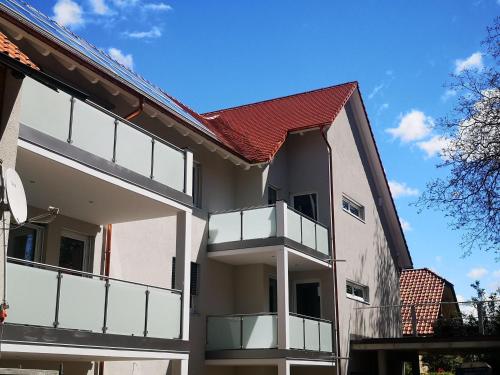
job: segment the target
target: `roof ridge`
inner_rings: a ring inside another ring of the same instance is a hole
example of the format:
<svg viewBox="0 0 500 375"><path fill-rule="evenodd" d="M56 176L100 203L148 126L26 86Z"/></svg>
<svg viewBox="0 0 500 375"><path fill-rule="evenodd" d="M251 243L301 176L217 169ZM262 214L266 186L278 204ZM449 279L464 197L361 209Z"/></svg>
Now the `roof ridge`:
<svg viewBox="0 0 500 375"><path fill-rule="evenodd" d="M226 108L216 110L207 112L200 114L203 116L209 116L217 113L239 109L245 107L249 107L262 104L289 98L297 96L309 94L317 92L323 91L342 86L351 85L353 84L357 86L359 85L358 81L349 81L342 83L338 84L324 87L320 88L296 93L264 100L253 102Z"/></svg>

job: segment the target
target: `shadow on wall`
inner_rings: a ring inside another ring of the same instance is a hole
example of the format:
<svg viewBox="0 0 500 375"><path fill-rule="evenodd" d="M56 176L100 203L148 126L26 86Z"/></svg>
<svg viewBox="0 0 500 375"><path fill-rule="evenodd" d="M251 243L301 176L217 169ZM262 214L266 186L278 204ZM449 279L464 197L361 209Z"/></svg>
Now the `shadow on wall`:
<svg viewBox="0 0 500 375"><path fill-rule="evenodd" d="M351 311L351 339L366 337L396 337L401 335L401 319L399 307L394 307L400 304L399 291L399 279L395 264L386 242L383 227L377 218L375 225L375 229L372 248L364 252L360 258L360 267L357 275L360 279L366 264L366 252L369 251L374 251L375 264L371 265L375 271L373 283L377 288L370 293L372 298L370 305L365 308ZM375 208L372 217L378 217Z"/></svg>

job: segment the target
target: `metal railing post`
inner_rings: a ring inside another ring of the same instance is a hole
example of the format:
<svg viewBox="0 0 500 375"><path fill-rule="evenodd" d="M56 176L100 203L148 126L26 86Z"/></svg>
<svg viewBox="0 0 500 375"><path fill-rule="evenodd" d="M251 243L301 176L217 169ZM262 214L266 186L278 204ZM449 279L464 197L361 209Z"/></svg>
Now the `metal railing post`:
<svg viewBox="0 0 500 375"><path fill-rule="evenodd" d="M60 296L61 284L63 275L62 275L61 271L58 271L57 278L57 285L56 298L55 313L55 317L53 325L55 329L56 328L57 328L59 324L59 312L60 300Z"/></svg>
<svg viewBox="0 0 500 375"><path fill-rule="evenodd" d="M301 242L299 243L303 244L303 224L302 215L299 215L300 221L300 234Z"/></svg>
<svg viewBox="0 0 500 375"><path fill-rule="evenodd" d="M150 174L150 178L153 179L154 177L154 153L155 139L153 138L151 138L151 159Z"/></svg>
<svg viewBox="0 0 500 375"><path fill-rule="evenodd" d="M148 315L149 301L149 297L150 293L149 289L146 289L145 294L145 308L144 327L144 337L147 337L148 331Z"/></svg>
<svg viewBox="0 0 500 375"><path fill-rule="evenodd" d="M412 332L413 336L417 336L418 335L417 328L417 321L416 310L415 305L411 305L411 316Z"/></svg>
<svg viewBox="0 0 500 375"><path fill-rule="evenodd" d="M243 349L243 316L240 316L240 349Z"/></svg>
<svg viewBox="0 0 500 375"><path fill-rule="evenodd" d="M105 293L104 308L104 312L103 323L102 332L105 333L107 332L107 320L108 306L109 288L110 286L109 279L106 279L105 288Z"/></svg>
<svg viewBox="0 0 500 375"><path fill-rule="evenodd" d="M303 349L306 350L306 341L305 324L305 318L302 318L303 328Z"/></svg>
<svg viewBox="0 0 500 375"><path fill-rule="evenodd" d="M71 143L73 142L72 139L72 135L73 119L74 105L75 99L76 98L72 97L70 99L70 110L69 125L67 143Z"/></svg>
<svg viewBox="0 0 500 375"><path fill-rule="evenodd" d="M318 323L318 345L319 343L318 347L318 351L321 351L321 334L320 325L320 321L316 322Z"/></svg>
<svg viewBox="0 0 500 375"><path fill-rule="evenodd" d="M112 162L115 163L116 161L116 151L117 139L117 135L118 121L115 117L114 122L114 126L113 143L113 147Z"/></svg>
<svg viewBox="0 0 500 375"><path fill-rule="evenodd" d="M243 211L240 211L240 240L243 240Z"/></svg>

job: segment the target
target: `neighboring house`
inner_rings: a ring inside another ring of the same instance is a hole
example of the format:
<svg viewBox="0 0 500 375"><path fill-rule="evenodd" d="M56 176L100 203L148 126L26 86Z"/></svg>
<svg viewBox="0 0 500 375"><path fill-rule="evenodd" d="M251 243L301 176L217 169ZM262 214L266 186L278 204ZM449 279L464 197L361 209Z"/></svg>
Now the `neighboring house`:
<svg viewBox="0 0 500 375"><path fill-rule="evenodd" d="M353 82L200 115L29 6L14 0L0 0L0 29L3 38L0 71L2 114L0 126L0 156L3 168L15 168L22 178L28 201L29 223L19 227L13 224L8 237L6 288L9 315L3 328L0 367L57 369L62 362L66 374L265 374L344 373L372 369L377 363L349 352L352 337L390 337L400 332L400 317L390 317L373 309L367 319L353 314L354 307L400 305L399 280L401 270L413 267L357 83ZM61 209L58 217L43 216L50 205Z"/></svg>
<svg viewBox="0 0 500 375"><path fill-rule="evenodd" d="M434 334L434 327L440 318L444 318L447 322L451 322L450 318L456 317L460 316L456 297L453 285L448 281L427 268L421 269L407 269L402 271L400 278L400 288L402 309L401 314L404 335L414 335L425 336Z"/></svg>

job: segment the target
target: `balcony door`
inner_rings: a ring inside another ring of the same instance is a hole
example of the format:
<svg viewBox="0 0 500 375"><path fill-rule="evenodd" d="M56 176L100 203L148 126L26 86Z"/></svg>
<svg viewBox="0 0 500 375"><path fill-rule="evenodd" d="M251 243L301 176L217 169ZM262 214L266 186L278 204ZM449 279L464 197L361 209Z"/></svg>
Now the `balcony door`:
<svg viewBox="0 0 500 375"><path fill-rule="evenodd" d="M298 282L295 284L296 310L297 314L318 318L322 317L321 316L321 307L320 286L320 282Z"/></svg>
<svg viewBox="0 0 500 375"><path fill-rule="evenodd" d="M15 229L11 229L9 233L8 249L7 254L10 257L35 262L41 262L42 256L42 246L45 228L41 226L37 226L32 224L24 224L24 225Z"/></svg>
<svg viewBox="0 0 500 375"><path fill-rule="evenodd" d="M88 271L89 260L90 237L70 231L63 231L60 242L59 266L65 268L80 271Z"/></svg>

